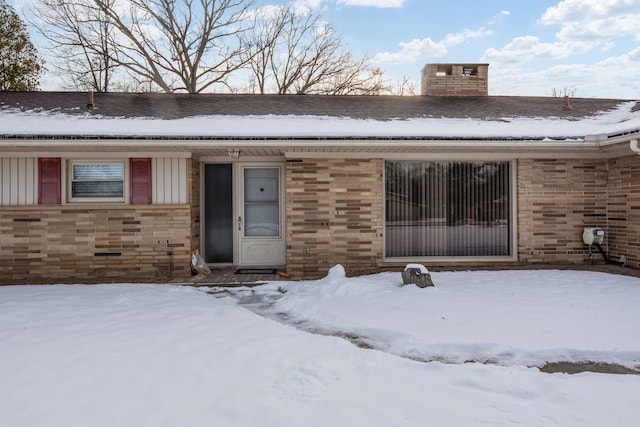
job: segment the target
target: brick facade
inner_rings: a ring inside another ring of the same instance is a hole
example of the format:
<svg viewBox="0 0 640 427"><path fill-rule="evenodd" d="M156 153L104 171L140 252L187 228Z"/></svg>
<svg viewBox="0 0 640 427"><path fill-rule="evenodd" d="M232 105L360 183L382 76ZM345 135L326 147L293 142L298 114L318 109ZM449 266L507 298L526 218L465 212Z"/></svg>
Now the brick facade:
<svg viewBox="0 0 640 427"><path fill-rule="evenodd" d="M520 261L530 264L580 264L586 262L587 252L581 237L584 227L606 227L607 217L607 160L566 160L519 160L518 165L518 249ZM594 260L600 260L600 254L594 254Z"/></svg>
<svg viewBox="0 0 640 427"><path fill-rule="evenodd" d="M294 278L310 279L325 276L329 268L337 264L342 264L350 275L375 272L383 255L382 235L383 229L382 160L334 159L305 159L298 162L288 162L286 169L287 262L287 271Z"/></svg>
<svg viewBox="0 0 640 427"><path fill-rule="evenodd" d="M603 247L611 259L617 261L622 254L626 257L626 265L633 268L640 268L640 190L640 156L629 156L624 158L608 160L520 160L518 170L518 217L519 227L518 240L520 261L530 264L584 264L588 259L588 251L581 238L583 228L598 226L605 230ZM593 263L603 263L605 258L594 248Z"/></svg>
<svg viewBox="0 0 640 427"><path fill-rule="evenodd" d="M606 232L603 248L616 261L622 253L626 256L628 267L640 269L640 155L613 160L599 159L577 160L520 160L516 162L517 201L518 213L518 261L510 263L501 261L500 266L537 264L584 265L588 260L588 251L581 238L583 227L601 226ZM305 159L301 162L287 163L287 270L293 277L310 279L324 276L330 267L339 263L345 267L349 275L377 272L390 266L383 263L383 160ZM604 264L603 256L594 248L593 263ZM475 262L470 265L479 266L484 263ZM483 265L497 265L489 261ZM438 263L445 266L453 263Z"/></svg>
<svg viewBox="0 0 640 427"><path fill-rule="evenodd" d="M609 250L609 255L617 259L623 254L626 258L626 265L633 268L640 269L640 155L634 155L617 159L609 160L608 198L607 200L608 214L606 231L609 233L605 240Z"/></svg>
<svg viewBox="0 0 640 427"><path fill-rule="evenodd" d="M196 161L190 161L190 205L133 205L99 206L62 205L0 207L0 231L2 235L0 250L0 284L27 283L121 282L128 281L164 282L172 278L190 277L190 254L200 247L200 164ZM640 156L629 156L617 159L554 160L520 160L516 162L518 245L518 264L586 264L587 250L581 239L582 229L587 226L602 226L605 230L604 248L615 261L623 254L629 267L640 269ZM350 275L373 273L387 267L383 262L384 200L382 159L320 159L307 158L286 162L286 213L287 271L293 279L311 279L323 277L334 264L342 264ZM594 250L593 262L604 263L602 256Z"/></svg>
<svg viewBox="0 0 640 427"><path fill-rule="evenodd" d="M36 283L153 282L163 282L175 277L183 278L190 276L191 230L190 206L185 205L105 206L96 207L92 206L49 205L25 207L0 207L0 230L2 234L2 244L0 248L0 284Z"/></svg>

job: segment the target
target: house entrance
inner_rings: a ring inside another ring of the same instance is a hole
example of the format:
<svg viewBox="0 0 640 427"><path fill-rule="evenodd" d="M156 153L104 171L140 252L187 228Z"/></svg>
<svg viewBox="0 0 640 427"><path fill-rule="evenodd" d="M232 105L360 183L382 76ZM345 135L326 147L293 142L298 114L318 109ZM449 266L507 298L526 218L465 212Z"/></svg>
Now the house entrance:
<svg viewBox="0 0 640 427"><path fill-rule="evenodd" d="M203 251L206 262L212 264L228 264L240 266L280 266L285 264L285 247L283 207L283 168L281 164L261 163L236 163L232 164L207 164L204 168L204 228L203 232L204 240Z"/></svg>

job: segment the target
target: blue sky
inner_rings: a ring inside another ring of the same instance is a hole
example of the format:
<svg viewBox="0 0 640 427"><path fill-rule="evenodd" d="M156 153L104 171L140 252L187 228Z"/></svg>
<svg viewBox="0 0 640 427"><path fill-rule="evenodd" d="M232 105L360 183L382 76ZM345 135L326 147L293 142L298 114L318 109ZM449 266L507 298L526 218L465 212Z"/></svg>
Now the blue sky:
<svg viewBox="0 0 640 427"><path fill-rule="evenodd" d="M368 54L376 65L383 69L388 80L393 84L405 77L419 82L421 66L430 62L489 63L489 91L491 95L516 95L551 96L553 88L560 92L566 90L578 97L640 99L640 0L439 0L255 0L256 6L293 4L300 9L319 13L342 37L348 47L356 54ZM27 3L34 0L10 0L9 3Z"/></svg>
<svg viewBox="0 0 640 427"><path fill-rule="evenodd" d="M405 76L418 81L421 67L428 62L472 62L489 63L489 89L491 95L524 95L549 96L554 88L560 91L566 89L580 97L640 99L640 0L458 0L454 1L408 0L298 0L291 3L318 11L337 31L354 52L369 54L391 80L398 80ZM267 1L263 4L286 4L290 1Z"/></svg>

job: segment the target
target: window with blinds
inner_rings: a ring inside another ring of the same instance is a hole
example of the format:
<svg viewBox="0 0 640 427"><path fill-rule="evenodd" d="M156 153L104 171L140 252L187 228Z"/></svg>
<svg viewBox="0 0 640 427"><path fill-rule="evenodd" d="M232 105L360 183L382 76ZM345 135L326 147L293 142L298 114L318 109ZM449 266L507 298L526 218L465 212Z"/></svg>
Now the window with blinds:
<svg viewBox="0 0 640 427"><path fill-rule="evenodd" d="M434 257L498 257L511 256L512 223L511 212L511 183L509 162L462 162L390 161L385 163L385 258Z"/></svg>
<svg viewBox="0 0 640 427"><path fill-rule="evenodd" d="M124 162L120 161L115 162L85 162L75 161L70 163L70 201L124 201L124 181L125 177Z"/></svg>

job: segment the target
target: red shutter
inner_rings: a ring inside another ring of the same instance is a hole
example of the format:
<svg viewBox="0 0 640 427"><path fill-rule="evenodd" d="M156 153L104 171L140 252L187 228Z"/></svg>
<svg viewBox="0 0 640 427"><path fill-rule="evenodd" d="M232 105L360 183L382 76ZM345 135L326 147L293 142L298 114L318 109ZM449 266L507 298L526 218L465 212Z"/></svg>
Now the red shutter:
<svg viewBox="0 0 640 427"><path fill-rule="evenodd" d="M152 204L152 199L151 165L151 158L131 158L129 171L130 179L130 204Z"/></svg>
<svg viewBox="0 0 640 427"><path fill-rule="evenodd" d="M38 158L38 204L61 204L61 158Z"/></svg>

